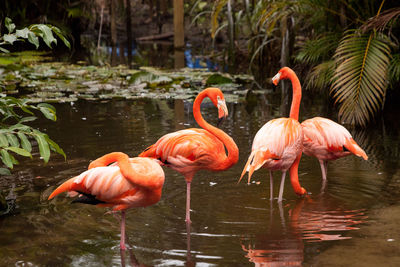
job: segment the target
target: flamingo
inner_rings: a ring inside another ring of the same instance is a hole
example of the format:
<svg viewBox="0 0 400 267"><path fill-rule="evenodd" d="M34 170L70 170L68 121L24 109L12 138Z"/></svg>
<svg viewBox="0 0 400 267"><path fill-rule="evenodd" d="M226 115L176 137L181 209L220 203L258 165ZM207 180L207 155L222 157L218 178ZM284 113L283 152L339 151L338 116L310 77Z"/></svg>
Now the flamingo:
<svg viewBox="0 0 400 267"><path fill-rule="evenodd" d="M248 183L250 183L252 173L262 167L267 168L270 173L270 200L273 200L273 178L272 171L281 169L282 173L278 202L282 202L285 178L287 170L289 169L290 177L292 186L296 194L301 195L306 194L306 190L300 185L298 178L298 168L302 153L303 145L303 130L298 120L299 110L301 99L301 88L299 80L293 71L289 67L284 67L271 79L276 86L281 79L291 79L293 88L293 96L291 105L290 118L279 118L271 120L264 125L257 133L254 138L252 147L252 151L244 168L239 181L239 183L248 170Z"/></svg>
<svg viewBox="0 0 400 267"><path fill-rule="evenodd" d="M320 164L322 174L323 182L327 181L327 167L328 161L330 161L353 154L367 160L368 157L363 149L356 143L347 129L341 125L329 119L320 117L315 117L306 120L301 123L304 133L304 141L303 143L304 147L303 152L309 156L316 157Z"/></svg>
<svg viewBox="0 0 400 267"><path fill-rule="evenodd" d="M90 164L88 170L75 177L69 179L52 192L48 199L52 199L57 195L66 191L79 193L79 197L73 201L83 203L96 205L106 207L113 207L113 211L121 211L121 230L120 249L125 250L125 210L132 207L144 207L155 204L160 200L164 181L164 173L161 167L155 160L147 158L130 158L125 154L121 152L114 152L105 155L97 159ZM107 166L110 162L114 164Z"/></svg>
<svg viewBox="0 0 400 267"><path fill-rule="evenodd" d="M203 169L214 171L222 171L227 169L234 165L238 160L238 147L232 138L223 131L211 125L204 120L201 114L200 109L201 103L205 97L210 98L212 102L218 109L218 116L221 121L228 115L228 111L223 94L219 88L207 88L198 94L193 105L193 114L196 121L202 129L196 128L190 128L170 133L163 136L154 144L149 147L142 152L138 157L149 157L158 159L163 164L177 171L183 175L186 181L186 216L185 220L187 224L191 224L190 215L190 197L191 183L194 176L197 171ZM228 155L226 155L225 148L226 148Z"/></svg>

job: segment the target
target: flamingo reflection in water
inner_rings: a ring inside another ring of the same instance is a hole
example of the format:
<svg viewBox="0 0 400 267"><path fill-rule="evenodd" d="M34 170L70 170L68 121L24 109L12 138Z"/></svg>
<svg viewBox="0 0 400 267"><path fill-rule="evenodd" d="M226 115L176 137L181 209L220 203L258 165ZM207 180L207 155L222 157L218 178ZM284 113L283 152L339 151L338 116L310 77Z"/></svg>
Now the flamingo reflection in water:
<svg viewBox="0 0 400 267"><path fill-rule="evenodd" d="M334 203L330 203L325 199L301 199L296 202L294 207L289 210L288 215L288 223L285 222L284 209L279 201L278 203L280 214L280 226L273 225L272 218L274 219L272 205L270 215L271 221L269 227L269 232L242 239L241 244L243 250L247 253L246 257L257 266L301 266L304 259L304 244L303 239L307 242L321 242L335 240L349 239L352 237L344 236L340 232L359 229L356 226L365 221L366 217L363 210L346 210L334 208L338 205Z"/></svg>

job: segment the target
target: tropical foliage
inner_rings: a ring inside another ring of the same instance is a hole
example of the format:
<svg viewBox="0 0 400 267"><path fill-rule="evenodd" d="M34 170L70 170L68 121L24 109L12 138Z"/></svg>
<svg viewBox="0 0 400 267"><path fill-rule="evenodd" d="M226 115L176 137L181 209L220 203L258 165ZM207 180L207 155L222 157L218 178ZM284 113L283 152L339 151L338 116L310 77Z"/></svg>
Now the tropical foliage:
<svg viewBox="0 0 400 267"><path fill-rule="evenodd" d="M373 1L350 1L307 0L297 1L286 0L272 1L235 1L235 6L230 6L234 1L220 0L214 2L211 20L211 29L213 37L223 33L220 25L229 25L230 15L234 18L236 25L231 27L236 30L234 35L236 43L242 39L248 40L247 45L250 56L251 62L258 61L271 63L280 61L281 65L292 64L296 62L307 65L310 71L303 80L307 88L318 88L324 91L328 91L338 105L340 121L356 125L364 126L383 108L387 89L392 87L399 82L400 78L399 44L395 34L400 30L398 18L400 14L400 9L398 4L384 0L379 2Z"/></svg>
<svg viewBox="0 0 400 267"><path fill-rule="evenodd" d="M56 27L51 25L41 24L34 24L29 26L22 29L16 29L15 25L10 18L6 17L5 20L5 25L9 33L0 36L0 51L6 53L10 52L3 46L12 45L17 41L23 41L27 40L37 48L39 47L39 36L49 48L52 48L52 43L57 44L57 40L52 33L54 33L59 37L68 48L70 48L70 44L69 42L62 33L60 29Z"/></svg>
<svg viewBox="0 0 400 267"><path fill-rule="evenodd" d="M36 105L30 104L28 99L19 99L12 97L1 95L0 102L0 158L5 167L0 168L0 175L8 175L13 166L19 162L14 155L32 158L33 144L37 144L40 155L46 164L49 159L51 150L65 156L65 154L59 146L44 133L28 125L28 123L37 119L35 111L41 112L46 118L55 121L56 119L56 110L52 105L45 103L41 103ZM35 24L20 30L15 30L15 25L9 18L5 18L5 23L8 33L0 37L0 51L8 53L10 51L3 46L11 46L17 41L23 41L27 40L38 48L40 38L51 48L52 43L57 43L57 39L54 38L53 32L63 41L66 46L70 47L69 43L58 28L50 25L39 24Z"/></svg>

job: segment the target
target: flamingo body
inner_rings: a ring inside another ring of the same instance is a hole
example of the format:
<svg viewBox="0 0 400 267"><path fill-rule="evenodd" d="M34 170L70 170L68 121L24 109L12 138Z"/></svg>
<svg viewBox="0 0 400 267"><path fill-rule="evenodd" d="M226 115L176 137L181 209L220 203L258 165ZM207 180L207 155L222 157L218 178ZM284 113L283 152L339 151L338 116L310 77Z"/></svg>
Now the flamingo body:
<svg viewBox="0 0 400 267"><path fill-rule="evenodd" d="M161 167L155 160L148 158L129 158L125 153L115 152L106 155L94 161L90 164L89 169L79 175L68 180L62 184L49 196L49 200L53 198L57 195L64 192L77 192L80 196L73 202L79 202L103 206L112 207L114 211L121 210L122 214L121 227L121 249L125 249L125 210L134 207L144 207L155 204L160 200L164 181L164 173ZM114 164L107 166L110 163Z"/></svg>
<svg viewBox="0 0 400 267"><path fill-rule="evenodd" d="M220 163L226 159L225 148L223 143L212 134L203 129L189 128L164 135L153 145L139 155L141 157L150 157L159 159L162 163L183 174L187 178L193 173L201 169L213 170L216 171L220 169L221 165Z"/></svg>
<svg viewBox="0 0 400 267"><path fill-rule="evenodd" d="M299 122L290 118L277 118L279 119L274 119L268 122L259 130L254 138L252 148L252 153L254 157L250 166L254 166L256 171L262 166L270 170L288 170L302 150L303 132Z"/></svg>
<svg viewBox="0 0 400 267"><path fill-rule="evenodd" d="M190 187L193 177L198 170L203 169L214 171L220 171L228 169L238 161L238 148L233 139L221 130L207 123L201 115L200 108L201 103L205 97L208 97L218 109L218 115L219 119L223 119L229 114L226 105L223 94L219 88L205 88L196 98L193 105L193 114L196 121L202 129L192 128L178 131L164 135L154 144L149 147L138 156L143 157L149 157L157 159L163 164L179 172L184 175L187 184L186 197L186 222L190 224ZM225 148L229 154L226 155Z"/></svg>
<svg viewBox="0 0 400 267"><path fill-rule="evenodd" d="M363 149L356 143L347 129L341 125L329 119L318 117L313 117L315 118L305 120L301 125L304 131L304 149L303 151L306 155L315 157L320 161L323 178L325 181L327 171L326 166L327 162L330 161L353 154L367 160L368 157Z"/></svg>

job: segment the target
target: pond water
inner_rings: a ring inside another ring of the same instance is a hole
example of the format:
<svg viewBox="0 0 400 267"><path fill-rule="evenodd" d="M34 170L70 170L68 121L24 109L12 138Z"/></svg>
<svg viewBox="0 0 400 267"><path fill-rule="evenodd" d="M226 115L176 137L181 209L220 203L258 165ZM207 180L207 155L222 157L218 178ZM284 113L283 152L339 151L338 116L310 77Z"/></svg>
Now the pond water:
<svg viewBox="0 0 400 267"><path fill-rule="evenodd" d="M260 127L270 119L278 117L288 109L280 106L280 97L274 94L259 94L247 102L227 103L230 115L221 128L233 137L240 150L239 162L229 170L222 172L199 171L192 182L192 227L186 230L185 217L186 182L179 173L164 167L166 177L161 202L146 208L132 209L127 212L127 237L131 249L121 255L119 248L119 228L118 215L107 213L107 209L81 204L70 204L71 199L62 194L49 202L47 198L54 188L62 182L86 170L90 161L108 152L119 151L135 156L165 133L196 126L191 109L192 100L169 100L151 99L92 102L84 100L56 105L58 118L57 122L39 121L36 126L50 135L65 151L68 160L54 154L45 167L36 154L33 160L22 160L10 176L3 177L0 186L6 193L15 184L14 193L17 197L17 208L11 216L0 217L0 266L232 266L395 266L400 264L400 231L397 226L400 216L399 129L398 120L389 120L365 131L353 131L353 137L367 151L369 162L353 156L330 163L328 169L328 182L325 191L321 193L321 175L318 160L303 155L299 170L301 184L312 194L305 200L295 195L287 178L282 206L269 201L269 178L267 170L257 170L251 184L237 182L250 151L253 137ZM319 97L304 97L301 109L301 120L318 115L329 117L329 106L317 104ZM206 120L213 124L217 121L217 110L209 102L202 105L202 113ZM278 192L279 183L275 182L275 192ZM191 232L189 245L187 231ZM281 173L274 173L277 180Z"/></svg>

